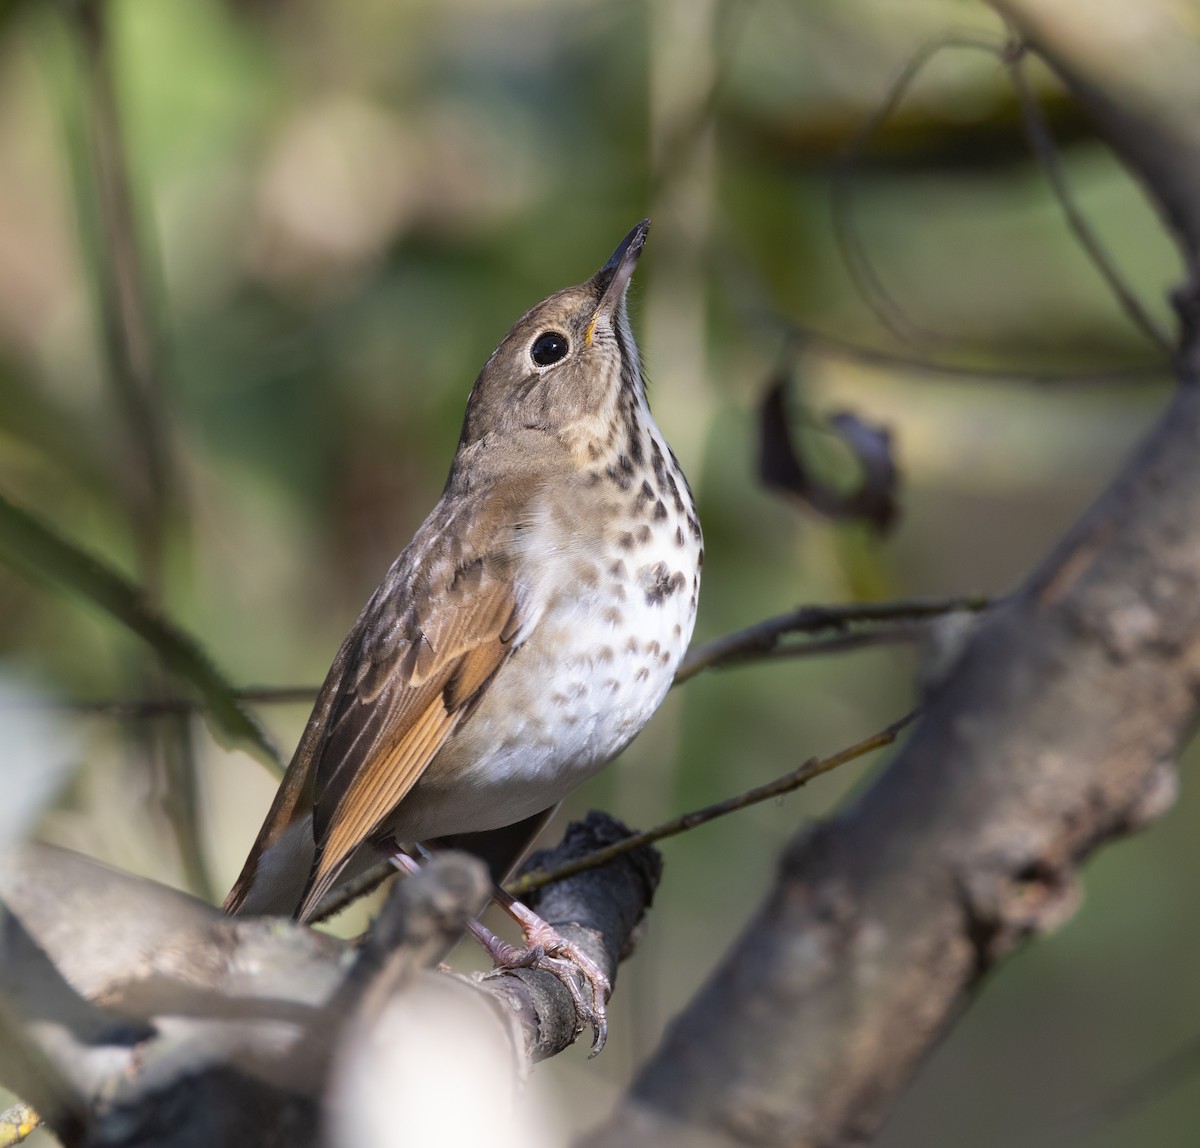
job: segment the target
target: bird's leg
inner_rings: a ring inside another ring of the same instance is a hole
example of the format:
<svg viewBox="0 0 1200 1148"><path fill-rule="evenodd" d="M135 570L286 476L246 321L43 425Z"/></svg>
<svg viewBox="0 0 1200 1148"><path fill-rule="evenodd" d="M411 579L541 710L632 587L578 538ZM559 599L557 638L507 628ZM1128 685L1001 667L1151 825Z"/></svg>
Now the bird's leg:
<svg viewBox="0 0 1200 1148"><path fill-rule="evenodd" d="M514 951L514 955L520 963L509 967L540 967L556 976L570 992L580 1021L593 1027L594 1035L590 1056L596 1056L604 1046L607 1036L606 1002L611 992L611 984L606 974L584 951L568 940L532 910L496 885L492 894L493 901L520 926L527 943L527 949ZM580 990L576 974L585 981L590 992L590 1002Z"/></svg>
<svg viewBox="0 0 1200 1148"><path fill-rule="evenodd" d="M382 850L387 858L397 870L406 875L415 875L420 869L419 863L404 850L397 842L389 841L383 845Z"/></svg>
<svg viewBox="0 0 1200 1148"><path fill-rule="evenodd" d="M554 975L570 993L580 1023L593 1026L594 1036L590 1056L598 1055L607 1040L606 1002L611 990L610 980L592 959L535 913L498 886L493 886L492 900L521 927L527 944L525 948L518 948L501 939L477 919L470 920L466 928L490 956L497 969L539 968ZM419 871L419 863L395 842L387 842L383 850L396 868L409 875ZM579 984L580 977L587 983L589 994L585 995ZM431 854L419 843L416 847L426 858Z"/></svg>

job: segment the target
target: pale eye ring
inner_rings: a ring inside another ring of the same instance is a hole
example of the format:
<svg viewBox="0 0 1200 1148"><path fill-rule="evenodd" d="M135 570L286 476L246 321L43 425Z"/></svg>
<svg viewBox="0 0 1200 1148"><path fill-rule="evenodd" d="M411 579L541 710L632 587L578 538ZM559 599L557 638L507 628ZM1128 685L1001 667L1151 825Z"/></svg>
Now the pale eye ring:
<svg viewBox="0 0 1200 1148"><path fill-rule="evenodd" d="M557 331L549 330L538 335L530 349L530 355L534 363L540 367L547 367L559 362L566 357L569 351L569 343L565 335Z"/></svg>

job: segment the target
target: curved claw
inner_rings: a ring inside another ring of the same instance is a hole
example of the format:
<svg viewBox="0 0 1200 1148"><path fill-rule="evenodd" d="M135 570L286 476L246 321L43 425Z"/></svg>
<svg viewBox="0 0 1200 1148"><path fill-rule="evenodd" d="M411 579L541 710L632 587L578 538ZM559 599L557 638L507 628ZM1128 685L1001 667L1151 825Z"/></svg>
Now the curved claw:
<svg viewBox="0 0 1200 1148"><path fill-rule="evenodd" d="M572 999L580 1027L591 1026L594 1034L589 1059L597 1055L603 1048L607 1039L606 1000L611 991L611 984L604 973L589 956L543 921L531 914L534 919L528 923L521 921L530 945L520 950L502 940L478 922L472 922L470 930L491 957L498 969L537 968L550 973L564 985ZM579 980L586 984L591 993L585 995Z"/></svg>
<svg viewBox="0 0 1200 1148"><path fill-rule="evenodd" d="M597 1055L604 1047L607 1037L607 1024L606 1003L611 991L611 983L605 974L587 954L544 923L538 931L536 947L544 948L548 959L560 962L583 979L591 991L591 1003L584 1001L573 976L567 981L555 971L571 993L575 1002L577 1015L583 1022L593 1027L593 1041L589 1059Z"/></svg>

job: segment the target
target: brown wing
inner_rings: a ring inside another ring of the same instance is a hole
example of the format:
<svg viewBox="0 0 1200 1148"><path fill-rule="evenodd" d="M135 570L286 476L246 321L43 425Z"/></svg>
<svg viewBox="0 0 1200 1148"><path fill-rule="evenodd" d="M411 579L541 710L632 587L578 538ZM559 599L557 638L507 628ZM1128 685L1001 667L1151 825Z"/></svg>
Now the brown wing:
<svg viewBox="0 0 1200 1148"><path fill-rule="evenodd" d="M352 663L360 643L360 625L356 625L343 643L328 673L303 734L268 813L235 883L223 904L224 912L236 914L257 897L271 905L270 912L292 912L300 895L289 890L303 885L303 878L267 876L263 873L263 859L312 808L312 788L314 760L325 741L330 715L341 700L347 665ZM298 851L298 861L307 871L314 853L309 833L308 840ZM268 884L275 887L263 889Z"/></svg>
<svg viewBox="0 0 1200 1148"><path fill-rule="evenodd" d="M316 763L313 802L313 832L317 850L312 872L297 917L302 920L312 913L354 852L381 827L425 770L451 732L476 703L512 649L519 626L518 602L510 581L481 573L473 589L449 588L424 618L411 611L403 625L376 643L364 641L355 665L347 668L348 687L330 720L327 737Z"/></svg>
<svg viewBox="0 0 1200 1148"><path fill-rule="evenodd" d="M475 704L533 619L523 609L506 540L519 525L518 509L527 503L531 491L514 482L503 490L480 491L476 500L442 501L397 560L365 608L338 653L283 782L240 875L224 905L227 911L286 912L306 918L357 848L372 835L414 785L451 732ZM493 544L486 553L474 541L485 537Z"/></svg>

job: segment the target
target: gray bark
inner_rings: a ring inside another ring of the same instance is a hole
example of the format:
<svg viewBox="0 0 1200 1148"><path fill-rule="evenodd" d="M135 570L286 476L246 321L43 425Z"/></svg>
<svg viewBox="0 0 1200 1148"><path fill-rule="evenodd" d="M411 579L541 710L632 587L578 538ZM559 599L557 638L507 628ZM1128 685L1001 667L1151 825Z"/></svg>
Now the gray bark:
<svg viewBox="0 0 1200 1148"><path fill-rule="evenodd" d="M825 1146L866 1144L927 1051L954 1023L990 968L1027 938L1059 924L1076 906L1078 867L1099 844L1137 829L1169 807L1176 789L1175 754L1197 721L1200 681L1200 341L1195 320L1200 289L1200 45L1171 0L1142 4L1115 20L1107 0L995 0L1066 80L1157 203L1180 244L1190 276L1176 298L1184 321L1177 359L1180 386L1168 408L1109 489L1012 596L986 615L930 695L920 725L876 783L846 811L790 843L761 910L672 1028L610 1120L588 1140L589 1146L692 1143Z"/></svg>

